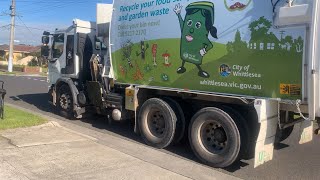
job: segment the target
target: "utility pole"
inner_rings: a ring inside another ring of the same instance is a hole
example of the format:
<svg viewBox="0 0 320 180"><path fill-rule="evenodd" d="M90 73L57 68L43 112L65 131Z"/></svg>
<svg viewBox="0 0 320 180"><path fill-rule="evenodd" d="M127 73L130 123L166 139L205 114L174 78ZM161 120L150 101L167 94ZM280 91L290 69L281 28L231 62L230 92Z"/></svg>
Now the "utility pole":
<svg viewBox="0 0 320 180"><path fill-rule="evenodd" d="M15 24L16 8L16 4L15 0L12 0L12 3L10 7L11 12L10 17L11 15L11 23L10 40L9 56L8 67L8 72L12 72L13 70L13 56L14 42Z"/></svg>

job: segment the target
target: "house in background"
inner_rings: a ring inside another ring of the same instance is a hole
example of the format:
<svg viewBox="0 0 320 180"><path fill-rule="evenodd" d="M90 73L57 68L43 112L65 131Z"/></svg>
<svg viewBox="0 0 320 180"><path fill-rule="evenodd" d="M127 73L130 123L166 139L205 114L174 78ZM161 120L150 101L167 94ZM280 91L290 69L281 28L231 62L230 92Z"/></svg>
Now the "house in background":
<svg viewBox="0 0 320 180"><path fill-rule="evenodd" d="M271 33L268 33L264 36L251 37L251 40L249 42L249 49L256 50L262 50L260 51L267 50L279 50L280 48L280 41L276 36L274 33L270 32Z"/></svg>
<svg viewBox="0 0 320 180"><path fill-rule="evenodd" d="M34 46L19 44L21 45L14 45L13 59L13 63L16 64L17 62L17 61L30 55L31 53L40 51L41 47L39 46ZM9 45L0 45L0 55L1 59L3 59L7 61L9 56Z"/></svg>

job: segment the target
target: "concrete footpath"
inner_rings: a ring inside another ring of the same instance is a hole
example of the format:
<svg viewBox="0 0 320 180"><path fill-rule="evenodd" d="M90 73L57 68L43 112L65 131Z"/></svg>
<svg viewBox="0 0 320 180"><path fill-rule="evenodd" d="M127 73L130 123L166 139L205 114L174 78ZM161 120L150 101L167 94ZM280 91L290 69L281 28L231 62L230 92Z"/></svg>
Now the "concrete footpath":
<svg viewBox="0 0 320 180"><path fill-rule="evenodd" d="M70 132L65 129L58 126L54 123L49 123L41 126L23 129L12 130L1 132L0 143L1 148L0 153L0 179L6 180L7 179L142 179L189 179L185 177L161 168L102 145L97 144L93 138L83 136Z"/></svg>
<svg viewBox="0 0 320 180"><path fill-rule="evenodd" d="M175 179L224 179L238 179L222 173L212 168L205 168L200 164L182 159L159 151L149 147L130 142L126 140L109 135L104 135L103 138L92 131L90 137L87 129L80 127L76 127L65 122L56 122L60 120L56 120L40 126L3 131L0 131L0 180L15 179Z"/></svg>

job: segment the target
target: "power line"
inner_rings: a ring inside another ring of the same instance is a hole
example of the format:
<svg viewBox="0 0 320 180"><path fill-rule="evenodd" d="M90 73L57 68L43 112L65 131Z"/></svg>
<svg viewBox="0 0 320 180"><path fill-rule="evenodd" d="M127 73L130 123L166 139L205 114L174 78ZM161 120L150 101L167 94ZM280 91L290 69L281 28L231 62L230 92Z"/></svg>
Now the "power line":
<svg viewBox="0 0 320 180"><path fill-rule="evenodd" d="M33 36L34 36L32 32L29 28L22 20L18 15L18 18L28 30Z"/></svg>
<svg viewBox="0 0 320 180"><path fill-rule="evenodd" d="M1 26L0 25L0 29L9 29L11 25L9 24Z"/></svg>
<svg viewBox="0 0 320 180"><path fill-rule="evenodd" d="M29 27L28 25L28 29L30 29L42 31L48 31L48 29L42 29L33 27ZM21 25L20 25L16 25L16 27L26 27Z"/></svg>
<svg viewBox="0 0 320 180"><path fill-rule="evenodd" d="M41 7L38 9L34 9L30 10L20 11L22 13L32 13L32 15L34 14L43 13L41 12L55 11L56 9L63 8L74 4L72 3L63 3L65 4L60 4L52 5L48 7L41 8ZM84 3L86 2L83 2L80 4Z"/></svg>
<svg viewBox="0 0 320 180"><path fill-rule="evenodd" d="M22 3L24 8L29 6L33 6L33 8L36 4L37 5L44 8L49 7L51 7L53 3L56 4L61 2L55 2L49 1L51 2L45 1L42 2L36 2L26 3ZM88 2L86 1L79 1L75 2L70 2L74 4L83 3ZM67 3L71 3L67 1L65 1L60 4Z"/></svg>

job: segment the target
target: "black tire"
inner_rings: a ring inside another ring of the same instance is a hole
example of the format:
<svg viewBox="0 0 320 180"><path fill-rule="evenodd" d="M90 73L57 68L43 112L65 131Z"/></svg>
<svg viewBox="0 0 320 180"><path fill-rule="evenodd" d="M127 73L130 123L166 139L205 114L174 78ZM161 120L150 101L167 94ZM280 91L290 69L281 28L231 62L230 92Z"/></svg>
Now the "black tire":
<svg viewBox="0 0 320 180"><path fill-rule="evenodd" d="M241 142L240 133L238 128L235 122L228 113L222 110L217 108L210 107L208 108L204 108L197 112L193 117L190 124L189 129L189 137L190 145L195 155L204 163L211 166L219 168L227 167L234 163L237 159L239 155L241 146Z"/></svg>
<svg viewBox="0 0 320 180"><path fill-rule="evenodd" d="M290 126L290 127L284 129L280 129L278 126L275 139L275 143L277 143L275 144L280 143L288 138L292 133L294 129L294 126Z"/></svg>
<svg viewBox="0 0 320 180"><path fill-rule="evenodd" d="M70 90L69 86L64 84L65 85L60 86L60 87L57 92L57 102L56 100L57 113L62 116L68 119L74 119L73 106L73 99L72 94Z"/></svg>
<svg viewBox="0 0 320 180"><path fill-rule="evenodd" d="M242 158L250 158L251 155L250 154L254 145L255 144L252 144L253 141L251 137L252 137L250 132L249 130L248 121L236 110L232 108L227 106L223 106L222 109L224 111L228 114L229 114L236 124L239 130L240 134L241 142L241 146L239 155L239 159Z"/></svg>
<svg viewBox="0 0 320 180"><path fill-rule="evenodd" d="M175 135L173 140L172 142L173 144L177 144L181 141L185 134L186 122L186 121L183 110L182 109L178 102L170 98L164 98L164 99L170 106L174 111L176 115L177 118L176 125Z"/></svg>
<svg viewBox="0 0 320 180"><path fill-rule="evenodd" d="M138 122L142 138L148 145L158 148L164 148L171 144L174 138L176 128L176 124L177 118L173 110L168 103L163 100L157 98L153 98L144 102L139 112Z"/></svg>

